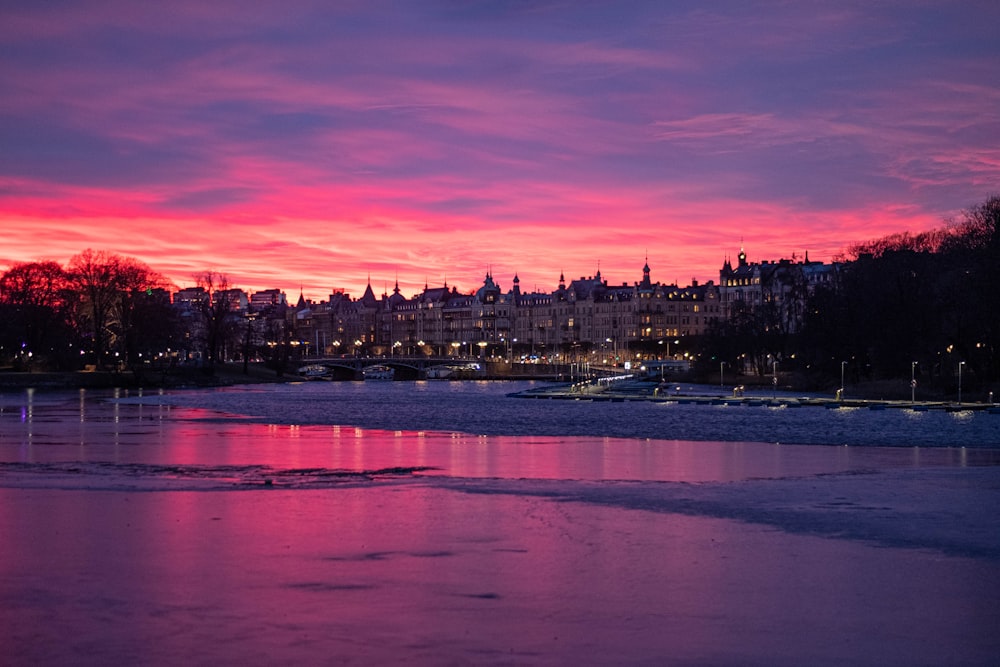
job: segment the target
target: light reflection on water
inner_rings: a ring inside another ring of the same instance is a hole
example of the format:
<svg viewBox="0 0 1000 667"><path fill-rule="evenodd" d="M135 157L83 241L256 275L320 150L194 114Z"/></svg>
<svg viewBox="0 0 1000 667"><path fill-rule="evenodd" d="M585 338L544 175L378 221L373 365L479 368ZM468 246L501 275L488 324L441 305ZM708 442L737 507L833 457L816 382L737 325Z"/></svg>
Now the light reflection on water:
<svg viewBox="0 0 1000 667"><path fill-rule="evenodd" d="M429 382L379 383L312 383L235 388L222 391L188 392L162 398L171 404L206 408L230 414L251 415L273 423L324 424L349 424L372 429L446 431L491 435L606 436L624 438L717 441L772 442L803 444L846 444L864 446L947 446L1000 447L1000 416L986 413L932 411L918 413L905 409L877 410L849 408L826 410L820 408L776 409L765 406L709 406L693 404L636 402L616 403L508 398L505 394L530 387L528 383Z"/></svg>
<svg viewBox="0 0 1000 667"><path fill-rule="evenodd" d="M177 393L0 395L0 616L6 658L13 664L67 664L86 659L99 664L410 662L421 664L858 664L988 664L1000 650L994 605L1000 591L1000 526L994 515L996 449L973 447L844 446L838 438L951 443L992 436L1000 418L837 410L573 403L506 399L504 385L385 383L376 387L307 385ZM816 433L833 446L777 443Z"/></svg>
<svg viewBox="0 0 1000 667"><path fill-rule="evenodd" d="M0 460L38 464L71 461L213 466L260 465L276 468L311 468L360 471L399 467L433 468L425 474L471 477L704 482L815 474L903 466L996 465L999 457L993 439L1000 431L1000 415L806 408L777 410L750 407L631 403L599 404L507 398L510 385L479 383L352 383L344 389L330 384L284 385L210 391L84 393L75 396L29 393L4 397L0 407ZM828 443L851 441L860 435L875 443L890 439L945 445L958 441L974 447L930 446L915 448L793 445L801 432ZM728 438L710 441L663 437L683 433L715 432L725 430ZM419 427L449 424L451 428L386 430L376 424L395 424L401 417ZM600 420L594 433L572 435L593 422L595 409ZM513 415L517 423L508 429L497 415ZM635 432L658 433L660 437L628 437ZM778 433L786 436L767 442L761 435ZM14 425L9 418L13 409L21 416Z"/></svg>
<svg viewBox="0 0 1000 667"><path fill-rule="evenodd" d="M71 664L85 660L98 664L412 663L419 664L774 664L986 664L997 643L988 618L997 582L996 571L961 559L944 568L940 560L842 541L792 536L723 520L557 502L512 493L467 495L424 486L381 490L349 488L331 492L97 494L83 491L54 493L0 489L0 527L13 539L0 553L0 619L5 631L5 656L13 664Z"/></svg>

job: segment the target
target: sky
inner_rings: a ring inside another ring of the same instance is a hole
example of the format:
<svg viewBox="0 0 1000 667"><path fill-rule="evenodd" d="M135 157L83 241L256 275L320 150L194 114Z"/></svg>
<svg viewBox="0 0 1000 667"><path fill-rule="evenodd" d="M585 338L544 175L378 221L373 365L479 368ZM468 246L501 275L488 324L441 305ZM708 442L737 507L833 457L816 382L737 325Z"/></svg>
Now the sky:
<svg viewBox="0 0 1000 667"><path fill-rule="evenodd" d="M275 287L319 301L338 288L359 297L369 279L377 294L399 285L405 296L446 283L471 292L489 271L505 291L518 274L522 290L553 290L561 272L569 279L600 273L612 283L637 282L647 257L654 282L716 281L721 264L744 247L751 262L791 257L830 261L851 244L891 233L934 229L1000 190L1000 4L993 0L734 1L442 0L283 0L279 2L41 0L0 4L0 272L19 261L67 261L87 247L137 257L183 288L205 271L225 273L232 285L251 291Z"/></svg>

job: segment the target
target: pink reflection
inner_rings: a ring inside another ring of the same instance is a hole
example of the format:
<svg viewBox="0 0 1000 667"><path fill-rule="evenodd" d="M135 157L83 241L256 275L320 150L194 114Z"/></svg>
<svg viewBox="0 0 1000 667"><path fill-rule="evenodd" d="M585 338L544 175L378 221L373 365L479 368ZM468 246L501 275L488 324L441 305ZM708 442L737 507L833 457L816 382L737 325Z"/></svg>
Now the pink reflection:
<svg viewBox="0 0 1000 667"><path fill-rule="evenodd" d="M0 480L0 616L6 659L15 664L90 662L120 664L361 662L595 664L654 662L709 664L989 663L1000 647L992 622L1000 581L994 537L961 538L995 524L988 506L995 484L993 469L956 469L994 461L995 451L859 448L586 438L501 437L252 423L199 410L123 404L68 404L35 400L24 421L17 403L0 413L3 461L32 463L36 487L18 486L16 467L6 467ZM144 468L132 463L363 471L432 466L423 477L388 476L313 489L237 485L143 486ZM108 462L116 483L86 481L87 462ZM906 474L809 477L820 473L907 467ZM873 547L868 541L896 525L893 539ZM845 520L864 524L854 537L841 536ZM58 478L41 463L71 461ZM822 538L809 534L812 524L825 526ZM769 482L729 483L767 477Z"/></svg>
<svg viewBox="0 0 1000 667"><path fill-rule="evenodd" d="M944 559L926 552L872 548L859 543L790 535L752 524L552 500L514 494L466 494L429 485L377 486L311 491L193 492L147 493L0 489L0 528L7 539L0 556L0 582L5 602L0 608L7 657L13 664L74 662L83 654L91 661L146 664L332 661L446 663L506 662L619 664L661 660L703 664L777 664L875 662L981 662L1000 646L988 620L1000 579L994 563L972 559Z"/></svg>
<svg viewBox="0 0 1000 667"><path fill-rule="evenodd" d="M613 480L688 482L725 482L761 478L777 478L870 469L998 464L996 451L955 448L906 448L838 447L757 443L647 440L596 437L482 436L454 433L368 430L344 426L305 426L256 423L198 409L162 406L92 403L84 411L57 405L17 406L17 420L3 419L3 444L10 445L0 450L0 460L34 463L69 461L155 464L189 466L266 466L277 469L317 469L365 471L393 468L433 468L420 474L478 478Z"/></svg>

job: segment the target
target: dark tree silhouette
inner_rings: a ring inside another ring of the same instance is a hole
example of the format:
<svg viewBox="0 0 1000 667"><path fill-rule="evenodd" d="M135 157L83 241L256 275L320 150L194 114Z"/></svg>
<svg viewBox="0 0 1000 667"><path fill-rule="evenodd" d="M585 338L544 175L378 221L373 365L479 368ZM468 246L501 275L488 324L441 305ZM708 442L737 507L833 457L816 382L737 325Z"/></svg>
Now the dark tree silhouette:
<svg viewBox="0 0 1000 667"><path fill-rule="evenodd" d="M108 347L108 323L118 290L117 256L105 251L95 251L88 249L70 259L68 270L70 282L79 300L81 322L87 329L91 343L94 363L99 368L104 368Z"/></svg>
<svg viewBox="0 0 1000 667"><path fill-rule="evenodd" d="M225 295L232 288L227 275L211 271L206 271L195 276L197 286L203 288L209 297L199 305L202 331L200 336L204 354L209 372L213 370L216 363L222 359L224 349L228 346L237 349L240 337L240 315Z"/></svg>
<svg viewBox="0 0 1000 667"><path fill-rule="evenodd" d="M144 293L148 294L152 289L163 287L165 282L161 276L137 259L103 251L87 250L71 258L67 272L71 289L75 291L82 322L93 345L94 363L100 368L106 367L110 352L117 351L122 362L128 361L128 354L135 346L131 339L138 324L136 319L137 303Z"/></svg>
<svg viewBox="0 0 1000 667"><path fill-rule="evenodd" d="M0 346L4 351L3 357L17 360L23 365L53 361L62 367L72 356L69 346L74 341L68 336L67 287L67 277L62 268L55 261L16 263L0 277Z"/></svg>

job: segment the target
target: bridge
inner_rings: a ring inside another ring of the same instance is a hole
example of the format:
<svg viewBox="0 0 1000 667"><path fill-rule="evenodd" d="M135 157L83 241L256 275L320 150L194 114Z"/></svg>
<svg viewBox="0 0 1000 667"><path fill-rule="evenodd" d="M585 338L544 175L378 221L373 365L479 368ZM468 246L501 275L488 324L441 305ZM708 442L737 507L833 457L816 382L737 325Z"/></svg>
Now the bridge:
<svg viewBox="0 0 1000 667"><path fill-rule="evenodd" d="M489 363L477 360L452 357L430 357L422 356L385 356L327 357L302 359L300 369L327 369L322 379L343 380L364 380L364 370L379 366L391 368L394 372L394 378L413 380L460 372L461 377L470 379L478 375L485 375Z"/></svg>
<svg viewBox="0 0 1000 667"><path fill-rule="evenodd" d="M378 366L392 368L394 380L411 380L441 378L458 379L490 379L515 378L562 379L581 378L584 374L583 364L547 364L511 362L505 360L447 356L421 356L370 356L320 357L303 359L298 362L300 374L308 374L326 380L363 380L365 370ZM602 377L622 372L600 367L587 367L592 377Z"/></svg>

